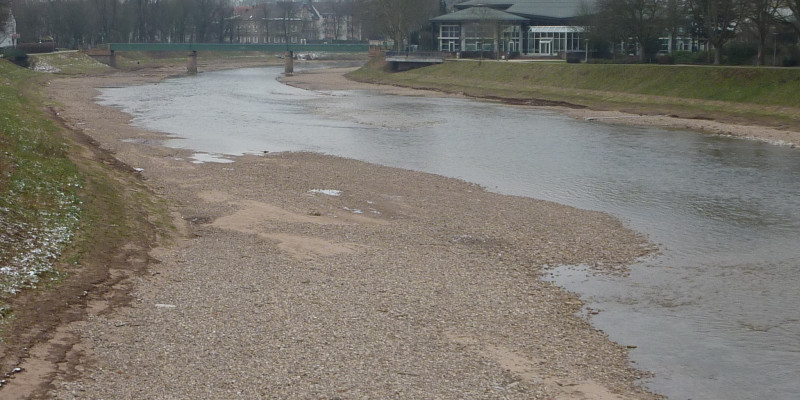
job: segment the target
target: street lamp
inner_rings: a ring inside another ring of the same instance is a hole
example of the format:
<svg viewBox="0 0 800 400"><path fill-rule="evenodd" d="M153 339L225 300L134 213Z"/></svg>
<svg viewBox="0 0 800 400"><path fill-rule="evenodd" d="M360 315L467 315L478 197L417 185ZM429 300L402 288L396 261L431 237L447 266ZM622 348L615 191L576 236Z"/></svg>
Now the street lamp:
<svg viewBox="0 0 800 400"><path fill-rule="evenodd" d="M584 38L585 46L585 63L588 63L589 51L588 45L589 41L589 40L587 37L585 40Z"/></svg>
<svg viewBox="0 0 800 400"><path fill-rule="evenodd" d="M777 38L779 33L777 32L773 32L774 41L773 52L773 66L777 66L777 61L776 57L777 53Z"/></svg>

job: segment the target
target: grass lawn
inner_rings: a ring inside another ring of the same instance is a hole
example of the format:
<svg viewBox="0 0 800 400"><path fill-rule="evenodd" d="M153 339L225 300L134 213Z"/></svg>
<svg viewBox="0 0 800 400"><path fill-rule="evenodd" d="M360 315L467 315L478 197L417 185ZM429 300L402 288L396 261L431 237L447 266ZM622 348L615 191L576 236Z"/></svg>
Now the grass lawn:
<svg viewBox="0 0 800 400"><path fill-rule="evenodd" d="M369 64L348 76L357 80L458 92L477 97L499 97L511 99L536 99L557 102L564 102L601 109L616 109L644 113L672 114L693 118L710 118L748 120L769 125L784 124L800 126L800 68L772 68L697 66L581 64L460 60L398 73L389 72L382 60L372 60Z"/></svg>

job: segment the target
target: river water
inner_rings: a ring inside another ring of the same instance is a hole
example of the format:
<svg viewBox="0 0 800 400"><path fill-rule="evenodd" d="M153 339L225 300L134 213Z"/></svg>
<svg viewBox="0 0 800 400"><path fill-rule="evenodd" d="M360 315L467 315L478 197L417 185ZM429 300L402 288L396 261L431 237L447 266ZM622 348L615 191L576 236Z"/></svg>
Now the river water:
<svg viewBox="0 0 800 400"><path fill-rule="evenodd" d="M458 99L390 96L363 91L308 92L277 83L280 69L267 68L217 72L168 80L156 85L104 89L98 101L131 113L134 125L175 135L164 145L196 150L198 160L226 161L230 156L267 151L312 151L465 179L501 193L545 199L582 208L610 212L660 245L662 253L633 265L628 277L592 276L580 266L556 266L548 279L580 294L591 308L603 311L590 317L593 323L622 345L634 346L630 357L639 367L657 374L642 384L673 399L800 399L800 150L757 142L650 128L615 126L574 120L552 112Z"/></svg>

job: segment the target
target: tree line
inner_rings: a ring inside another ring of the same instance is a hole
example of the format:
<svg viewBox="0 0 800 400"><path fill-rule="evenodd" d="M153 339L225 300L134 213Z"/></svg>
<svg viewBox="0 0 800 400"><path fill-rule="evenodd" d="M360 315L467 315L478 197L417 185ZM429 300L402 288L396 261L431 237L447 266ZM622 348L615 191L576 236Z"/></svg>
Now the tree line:
<svg viewBox="0 0 800 400"><path fill-rule="evenodd" d="M17 30L21 37L21 42L33 42L52 40L60 47L77 48L111 42L194 42L218 41L222 38L225 18L230 17L233 11L228 0L7 0L17 21Z"/></svg>
<svg viewBox="0 0 800 400"><path fill-rule="evenodd" d="M714 64L722 63L722 50L729 44L740 44L753 47L756 62L760 65L766 64L768 51L771 47L774 56L779 37L786 36L788 30L800 35L800 22L794 17L800 10L800 0L598 0L592 5L584 5L579 23L586 26L593 45L598 48L611 43L634 42L641 62L661 49L660 38L668 37L670 45L666 52L673 53L677 38L691 38L708 44Z"/></svg>
<svg viewBox="0 0 800 400"><path fill-rule="evenodd" d="M232 26L228 22L233 15L233 6L230 0L0 0L0 13L4 7L13 11L22 43L28 43L53 40L58 47L67 48L93 47L100 44L114 42L207 42L223 42L230 38ZM414 32L427 27L427 20L444 11L444 0L338 0L349 5L345 8L364 26L365 36L376 38L380 37L392 39L400 46ZM301 0L278 0L279 4L284 3L288 6L298 5Z"/></svg>

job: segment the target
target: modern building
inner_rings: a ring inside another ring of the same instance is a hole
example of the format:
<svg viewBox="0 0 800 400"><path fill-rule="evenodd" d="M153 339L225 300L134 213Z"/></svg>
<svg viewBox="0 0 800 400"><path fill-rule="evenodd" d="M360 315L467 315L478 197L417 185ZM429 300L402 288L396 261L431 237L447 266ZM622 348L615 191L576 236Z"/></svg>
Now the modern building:
<svg viewBox="0 0 800 400"><path fill-rule="evenodd" d="M471 0L455 5L456 11L431 19L440 51L455 52L487 51L491 52L516 53L546 57L562 56L569 52L585 52L584 28L575 25L575 19L580 14L581 0Z"/></svg>

